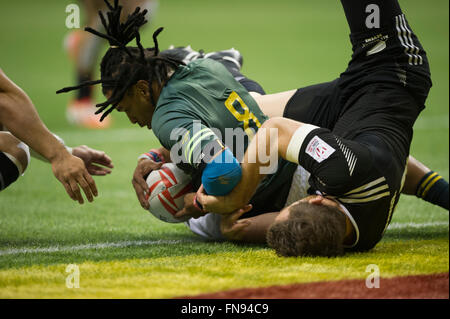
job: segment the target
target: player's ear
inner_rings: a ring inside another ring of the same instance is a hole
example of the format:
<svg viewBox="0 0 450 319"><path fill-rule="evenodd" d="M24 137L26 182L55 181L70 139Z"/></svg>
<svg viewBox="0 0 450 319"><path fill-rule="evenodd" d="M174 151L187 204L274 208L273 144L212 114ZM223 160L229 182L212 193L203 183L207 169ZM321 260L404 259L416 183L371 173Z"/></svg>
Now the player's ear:
<svg viewBox="0 0 450 319"><path fill-rule="evenodd" d="M308 204L321 205L324 198L322 196L318 195L319 196L312 197L308 202L310 203Z"/></svg>
<svg viewBox="0 0 450 319"><path fill-rule="evenodd" d="M147 81L143 80L139 80L136 84L135 89L136 87L137 94L147 99L148 99L150 95L149 88L149 84Z"/></svg>

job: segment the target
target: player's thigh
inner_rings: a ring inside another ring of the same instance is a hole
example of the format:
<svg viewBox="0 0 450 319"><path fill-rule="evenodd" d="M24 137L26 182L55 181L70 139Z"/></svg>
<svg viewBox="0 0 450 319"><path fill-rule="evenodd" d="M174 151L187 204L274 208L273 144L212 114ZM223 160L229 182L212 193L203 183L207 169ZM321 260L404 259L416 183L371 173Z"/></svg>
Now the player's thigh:
<svg viewBox="0 0 450 319"><path fill-rule="evenodd" d="M332 81L299 88L286 104L283 115L284 117L305 123L316 125L322 127L328 127L327 119L330 118L326 115L330 112L330 107L337 104L338 90L337 84L338 80Z"/></svg>

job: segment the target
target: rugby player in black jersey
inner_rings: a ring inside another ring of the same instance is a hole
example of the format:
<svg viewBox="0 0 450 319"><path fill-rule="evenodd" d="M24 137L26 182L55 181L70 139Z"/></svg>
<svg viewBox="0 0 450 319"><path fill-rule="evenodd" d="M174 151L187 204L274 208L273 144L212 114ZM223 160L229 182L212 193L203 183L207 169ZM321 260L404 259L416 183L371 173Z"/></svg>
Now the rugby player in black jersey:
<svg viewBox="0 0 450 319"><path fill-rule="evenodd" d="M221 197L209 196L200 191L197 198L205 210L220 213L229 213L247 204L263 176L260 172L261 162L251 163L247 159L257 155L257 147L270 149L269 141L261 128L278 130L278 155L289 161L300 165L310 172L310 196L269 217L265 213L266 222L259 224L265 236L267 230L267 242L281 255L334 255L342 253L344 246L351 251L364 251L373 248L381 239L390 222L404 184L413 126L418 115L423 109L431 84L428 60L424 50L406 20L396 0L375 0L369 1L341 0L350 27L353 55L346 71L336 80L291 92L284 92L281 99L276 100L285 118L275 117L264 123L248 148L242 166L242 178L231 194ZM244 238L255 220L241 218L233 236L237 239ZM262 105L273 101L274 96L255 97L261 109L267 113ZM232 225L248 208L239 210L228 218ZM301 123L288 118L302 118Z"/></svg>

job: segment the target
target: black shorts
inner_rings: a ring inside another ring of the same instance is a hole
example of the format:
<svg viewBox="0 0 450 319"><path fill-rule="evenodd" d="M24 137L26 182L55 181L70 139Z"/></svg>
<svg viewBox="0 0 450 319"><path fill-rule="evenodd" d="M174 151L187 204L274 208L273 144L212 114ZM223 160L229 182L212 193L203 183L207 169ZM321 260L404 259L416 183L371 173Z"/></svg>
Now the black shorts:
<svg viewBox="0 0 450 319"><path fill-rule="evenodd" d="M19 176L19 171L16 165L2 152L0 152L0 191L4 189L17 180Z"/></svg>
<svg viewBox="0 0 450 319"><path fill-rule="evenodd" d="M396 85L380 83L376 84L368 84L357 91L340 107L340 89L336 81L335 81L299 89L287 103L284 113L284 117L325 128L342 138L353 140L362 134L367 135L375 135L382 139L389 147L392 154L401 162L408 156L413 133L413 126L420 112L420 107L412 95L404 88Z"/></svg>

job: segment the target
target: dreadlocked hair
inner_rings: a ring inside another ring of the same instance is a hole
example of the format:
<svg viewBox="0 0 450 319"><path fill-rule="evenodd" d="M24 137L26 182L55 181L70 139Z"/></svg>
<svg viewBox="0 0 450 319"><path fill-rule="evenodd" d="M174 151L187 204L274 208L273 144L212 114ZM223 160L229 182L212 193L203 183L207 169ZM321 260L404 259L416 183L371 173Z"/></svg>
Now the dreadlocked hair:
<svg viewBox="0 0 450 319"><path fill-rule="evenodd" d="M106 19L103 13L99 10L99 16L106 33L100 32L89 27L84 28L86 31L109 41L110 46L101 61L101 80L83 82L79 85L70 87L66 87L56 92L57 94L66 92L101 83L104 95L108 91L112 92L110 96L105 102L97 104L98 109L95 114L103 113L100 119L101 122L107 115L113 111L123 98L128 89L140 80L146 80L149 84L150 97L152 104L156 106L155 95L151 84L155 81L160 85L166 82L169 78L168 73L184 63L180 61L167 57L159 56L159 50L157 38L164 28L158 28L153 34L154 48L144 48L141 43L139 28L148 22L145 18L147 10L142 11L138 6L133 13L129 15L124 23L120 23L120 15L123 7L118 4L118 0L114 0L114 6L111 5L108 0L104 0L109 10L106 14ZM137 47L126 46L135 38Z"/></svg>

